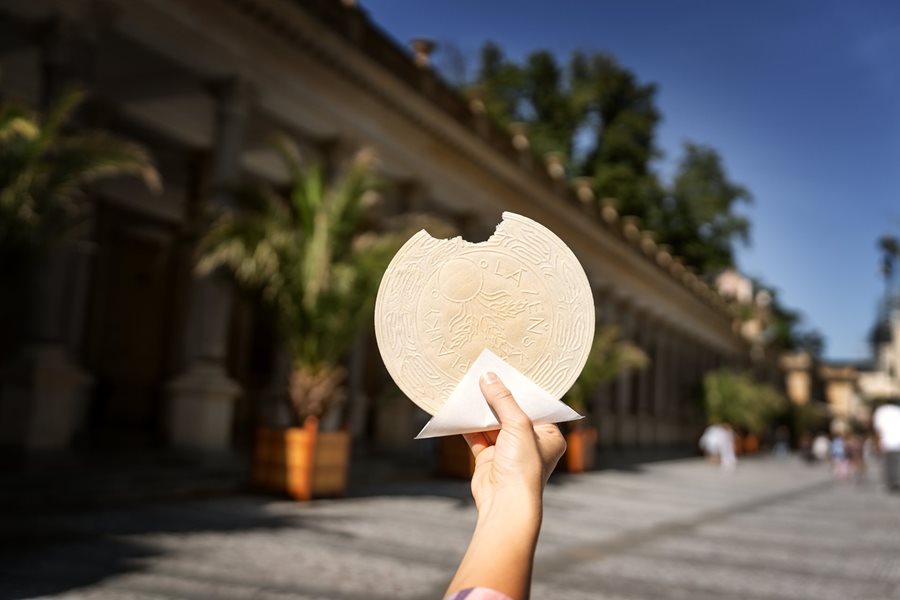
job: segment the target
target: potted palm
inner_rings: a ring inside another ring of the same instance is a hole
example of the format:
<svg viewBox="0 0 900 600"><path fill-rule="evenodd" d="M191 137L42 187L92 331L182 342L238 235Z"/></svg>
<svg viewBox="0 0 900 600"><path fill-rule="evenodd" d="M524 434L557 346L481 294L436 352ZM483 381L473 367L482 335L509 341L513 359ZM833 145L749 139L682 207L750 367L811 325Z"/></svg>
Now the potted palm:
<svg viewBox="0 0 900 600"><path fill-rule="evenodd" d="M616 326L611 325L599 329L596 334L587 360L581 374L563 400L576 411L583 414L587 412L589 400L600 386L612 380L622 372L641 369L648 365L648 357L640 348L630 342L619 338L619 332ZM598 437L598 433L595 427L585 425L583 420L567 423L565 429L567 444L567 450L562 462L568 472L577 473L589 470L593 467Z"/></svg>
<svg viewBox="0 0 900 600"><path fill-rule="evenodd" d="M320 418L345 396L346 369L342 364L362 323L371 317L377 288L383 271L413 225L406 221L378 233L367 225L366 208L378 185L372 173L373 154L363 150L339 179L329 182L320 166L303 167L297 146L285 137L279 137L274 145L291 179L284 194L265 184L239 191L237 210L218 216L200 244L199 272L224 268L240 288L252 293L274 317L281 343L289 358L287 381L276 384L276 396L288 405L291 423L289 427L260 426L253 456L252 479L258 487L285 492L300 501L323 495L340 495L345 491L350 439L347 431L320 431Z"/></svg>
<svg viewBox="0 0 900 600"><path fill-rule="evenodd" d="M62 286L69 259L83 255L90 202L88 185L122 175L139 176L153 191L160 187L158 174L145 148L104 132L73 129L71 119L86 97L85 91L74 90L64 93L43 116L15 103L0 104L0 280L5 289L19 292L0 294L0 313L4 320L0 342L0 359L12 359L3 372L0 399L0 443L27 447L56 448L66 446L75 431L83 412L89 378L67 358L60 342L60 318L64 302L71 301Z"/></svg>

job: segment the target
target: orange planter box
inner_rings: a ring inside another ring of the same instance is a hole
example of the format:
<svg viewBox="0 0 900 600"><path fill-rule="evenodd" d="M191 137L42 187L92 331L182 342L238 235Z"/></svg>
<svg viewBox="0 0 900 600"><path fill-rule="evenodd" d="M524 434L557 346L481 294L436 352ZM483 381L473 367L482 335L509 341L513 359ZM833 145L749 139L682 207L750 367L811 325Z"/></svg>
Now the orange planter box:
<svg viewBox="0 0 900 600"><path fill-rule="evenodd" d="M470 479L474 472L475 460L470 448L461 434L439 438L438 443L438 472L440 476L464 479Z"/></svg>
<svg viewBox="0 0 900 600"><path fill-rule="evenodd" d="M440 476L464 479L470 479L474 472L475 464L475 459L462 435L441 437L438 442L438 472ZM591 470L594 465L598 431L594 428L577 428L566 434L567 450L560 462L559 468L563 469L570 473L579 473Z"/></svg>
<svg viewBox="0 0 900 600"><path fill-rule="evenodd" d="M593 469L598 433L595 428L586 428L576 427L566 434L567 449L561 462L566 471L570 473L580 473Z"/></svg>
<svg viewBox="0 0 900 600"><path fill-rule="evenodd" d="M346 494L350 447L350 435L346 432L318 432L318 420L310 417L302 427L282 429L261 427L257 431L251 471L251 481L254 488L288 494L293 498L304 501L315 497L342 496Z"/></svg>

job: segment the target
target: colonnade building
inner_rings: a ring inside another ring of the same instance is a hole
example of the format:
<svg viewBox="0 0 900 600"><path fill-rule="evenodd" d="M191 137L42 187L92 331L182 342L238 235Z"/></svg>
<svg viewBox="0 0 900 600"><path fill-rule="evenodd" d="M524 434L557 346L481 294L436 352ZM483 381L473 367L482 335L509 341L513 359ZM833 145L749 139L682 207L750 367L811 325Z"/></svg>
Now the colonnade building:
<svg viewBox="0 0 900 600"><path fill-rule="evenodd" d="M40 331L26 340L27 357L4 355L0 444L48 449L73 444L150 444L221 450L245 444L271 380L275 355L271 332L248 303L215 280L195 274L193 255L207 209L229 205L234 182L253 178L281 183L287 177L269 143L272 132L284 132L295 140L306 158L336 169L362 146L375 149L381 176L395 185L385 199L388 211L429 211L454 224L467 240L486 239L505 209L528 216L556 232L578 256L594 289L599 324L614 324L649 355L650 367L621 377L596 395L590 408L603 444L624 447L693 443L703 422L695 391L705 372L727 365L747 364L748 352L728 304L632 219L619 217L612 205L597 202L587 181L568 182L556 158L533 154L525 131L503 132L490 123L478 98L465 98L442 81L429 66L426 43L410 51L388 38L354 2L330 0L71 0L5 0L0 7L0 94L41 108L64 87L77 82L93 92L79 123L112 131L143 143L156 159L165 190L156 196L134 180L113 181L93 188L89 232L67 246L60 268L52 270ZM365 331L352 357L349 420L358 439L376 444L411 438L422 416L410 402L382 401L386 375ZM68 418L77 424L71 433L62 422Z"/></svg>

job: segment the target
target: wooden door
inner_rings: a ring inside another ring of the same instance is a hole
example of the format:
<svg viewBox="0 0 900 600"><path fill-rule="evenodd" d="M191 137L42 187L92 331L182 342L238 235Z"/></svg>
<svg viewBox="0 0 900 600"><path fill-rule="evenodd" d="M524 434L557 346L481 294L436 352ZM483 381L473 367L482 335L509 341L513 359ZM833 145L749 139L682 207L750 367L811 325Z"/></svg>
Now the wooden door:
<svg viewBox="0 0 900 600"><path fill-rule="evenodd" d="M162 415L163 389L166 380L167 350L170 346L174 276L174 234L170 225L117 208L105 207L99 223L100 258L98 262L90 337L90 353L95 378L95 402L92 421L96 432L106 439L129 445L144 445L158 440Z"/></svg>

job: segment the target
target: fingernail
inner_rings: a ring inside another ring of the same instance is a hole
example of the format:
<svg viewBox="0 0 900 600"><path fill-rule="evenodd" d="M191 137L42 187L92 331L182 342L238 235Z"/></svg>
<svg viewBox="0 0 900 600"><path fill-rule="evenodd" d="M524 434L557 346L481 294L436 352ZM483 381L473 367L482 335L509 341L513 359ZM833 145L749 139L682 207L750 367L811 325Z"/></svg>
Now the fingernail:
<svg viewBox="0 0 900 600"><path fill-rule="evenodd" d="M481 377L482 381L486 384L490 384L497 383L498 379L495 373L491 371L488 371L483 373Z"/></svg>

